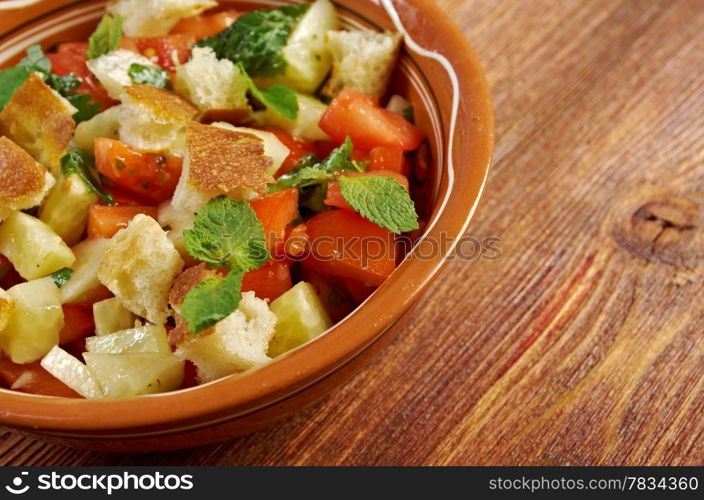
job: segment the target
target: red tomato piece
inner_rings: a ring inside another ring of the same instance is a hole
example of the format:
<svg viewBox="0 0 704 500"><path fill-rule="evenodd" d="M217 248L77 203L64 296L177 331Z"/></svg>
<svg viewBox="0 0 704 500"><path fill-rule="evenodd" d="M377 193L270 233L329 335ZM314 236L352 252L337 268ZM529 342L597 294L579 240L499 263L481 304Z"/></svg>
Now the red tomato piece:
<svg viewBox="0 0 704 500"><path fill-rule="evenodd" d="M176 69L177 65L185 63L190 56L191 49L196 40L193 34L187 33L178 33L158 37L140 38L132 39L140 53L163 68L172 71Z"/></svg>
<svg viewBox="0 0 704 500"><path fill-rule="evenodd" d="M358 304L356 304L338 278L318 273L304 263L302 271L304 281L308 282L315 287L324 307L330 316L333 322L337 323L354 310Z"/></svg>
<svg viewBox="0 0 704 500"><path fill-rule="evenodd" d="M88 46L88 42L77 42L75 43L64 43L59 46L56 53L46 54L52 63L52 72L60 76L64 76L71 73L82 82L76 92L92 96L93 102L101 103L101 110L104 110L118 103L109 97L105 89L89 70L86 63L87 58L86 54Z"/></svg>
<svg viewBox="0 0 704 500"><path fill-rule="evenodd" d="M121 229L125 228L134 217L139 214L144 214L156 219L158 211L156 207L142 206L114 206L92 205L89 210L89 216L87 229L88 239L97 238L110 238Z"/></svg>
<svg viewBox="0 0 704 500"><path fill-rule="evenodd" d="M250 291L254 291L256 296L264 299L274 300L282 295L292 287L292 283L289 263L284 261L279 261L271 260L258 269L246 273L243 278L242 287L243 292Z"/></svg>
<svg viewBox="0 0 704 500"><path fill-rule="evenodd" d="M180 20L171 31L172 34L177 33L187 33L193 35L197 41L216 34L224 30L236 21L241 14L237 11L233 10L227 10L222 12L201 14Z"/></svg>
<svg viewBox="0 0 704 500"><path fill-rule="evenodd" d="M304 262L314 271L344 278L352 278L370 285L381 285L396 267L395 251L395 239L393 233L374 224L354 213L344 210L332 210L317 215L306 222L310 245L310 251Z"/></svg>
<svg viewBox="0 0 704 500"><path fill-rule="evenodd" d="M335 142L342 143L348 135L358 149L369 151L380 146L398 148L404 151L410 151L418 148L422 142L424 137L422 131L399 115L380 107L374 99L362 93L348 89L341 92L331 103L319 124L322 130L326 132Z"/></svg>
<svg viewBox="0 0 704 500"><path fill-rule="evenodd" d="M266 237L268 250L273 254L278 255L283 248L285 237L286 226L299 217L298 210L298 189L292 188L267 195L257 200L254 200L250 203L258 218L262 223Z"/></svg>
<svg viewBox="0 0 704 500"><path fill-rule="evenodd" d="M116 140L104 138L95 139L94 147L97 170L121 188L154 204L158 204L171 198L181 175L182 165L182 159L178 157L154 153L146 153L140 152Z"/></svg>
<svg viewBox="0 0 704 500"><path fill-rule="evenodd" d="M350 295L357 303L361 303L365 300L375 291L377 287L365 284L353 279L345 278L341 280L343 285Z"/></svg>
<svg viewBox="0 0 704 500"><path fill-rule="evenodd" d="M392 171L407 177L410 172L410 166L403 152L400 148L391 148L382 146L373 149L370 153L369 158L369 162L367 166L367 171Z"/></svg>
<svg viewBox="0 0 704 500"><path fill-rule="evenodd" d="M21 392L40 395L73 398L78 398L82 397L60 381L54 377L41 367L39 362L28 364L18 364L14 363L8 358L2 357L0 360L0 379L7 387L11 387L14 383L20 380L23 384L15 389Z"/></svg>
<svg viewBox="0 0 704 500"><path fill-rule="evenodd" d="M113 198L115 205L122 206L141 206L148 205L148 202L143 199L138 197L135 195L117 187L113 186L103 186L103 189L110 194Z"/></svg>
<svg viewBox="0 0 704 500"><path fill-rule="evenodd" d="M286 238L284 250L286 255L294 259L304 255L308 247L308 241L307 227L303 224L299 224L293 227L289 227L286 232Z"/></svg>
<svg viewBox="0 0 704 500"><path fill-rule="evenodd" d="M60 339L59 343L62 345L84 338L92 334L95 330L95 325L92 310L92 306L85 305L65 304L62 307L64 315L64 326L60 333Z"/></svg>

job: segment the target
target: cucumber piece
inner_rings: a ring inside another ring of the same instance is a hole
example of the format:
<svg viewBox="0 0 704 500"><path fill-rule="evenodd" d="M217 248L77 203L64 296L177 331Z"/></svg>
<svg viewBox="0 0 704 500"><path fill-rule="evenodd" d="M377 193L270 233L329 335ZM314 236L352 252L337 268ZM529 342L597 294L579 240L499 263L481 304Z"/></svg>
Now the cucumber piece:
<svg viewBox="0 0 704 500"><path fill-rule="evenodd" d="M82 396L88 399L101 399L103 396L103 392L98 382L88 368L77 359L59 347L55 345L50 352L43 358L40 364L47 371L66 385Z"/></svg>
<svg viewBox="0 0 704 500"><path fill-rule="evenodd" d="M97 302L93 304L93 314L95 325L95 331L98 336L117 332L129 329L135 325L136 316L124 307L117 298L114 297Z"/></svg>
<svg viewBox="0 0 704 500"><path fill-rule="evenodd" d="M86 348L87 352L114 354L133 353L139 352L146 353L171 353L171 350L166 331L164 326L149 325L121 331L114 333L86 338Z"/></svg>
<svg viewBox="0 0 704 500"><path fill-rule="evenodd" d="M39 212L39 219L45 223L64 240L67 245L74 245L79 242L85 230L88 219L88 210L90 206L98 202L98 196L91 192L83 180L76 175L70 175L66 178L60 177Z"/></svg>

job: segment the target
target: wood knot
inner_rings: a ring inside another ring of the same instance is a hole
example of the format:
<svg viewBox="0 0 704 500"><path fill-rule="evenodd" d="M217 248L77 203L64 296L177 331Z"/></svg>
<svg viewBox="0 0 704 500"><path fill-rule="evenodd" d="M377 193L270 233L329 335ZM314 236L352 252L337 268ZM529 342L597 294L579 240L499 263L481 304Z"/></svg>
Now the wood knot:
<svg viewBox="0 0 704 500"><path fill-rule="evenodd" d="M630 197L616 207L616 211L612 213L610 224L610 232L618 244L633 254L652 262L673 266L679 269L693 269L704 261L704 226L702 216L702 207L694 201L650 187Z"/></svg>

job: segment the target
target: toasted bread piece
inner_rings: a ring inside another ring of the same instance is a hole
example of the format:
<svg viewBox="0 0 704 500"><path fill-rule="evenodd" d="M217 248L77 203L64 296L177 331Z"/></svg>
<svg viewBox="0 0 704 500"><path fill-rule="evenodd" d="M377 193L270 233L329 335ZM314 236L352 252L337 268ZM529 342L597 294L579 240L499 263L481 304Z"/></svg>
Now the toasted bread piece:
<svg viewBox="0 0 704 500"><path fill-rule="evenodd" d="M11 140L6 137L0 137L0 221L4 220L12 211L28 209L40 205L43 200L55 182L54 177L30 155Z"/></svg>
<svg viewBox="0 0 704 500"><path fill-rule="evenodd" d="M178 355L193 362L196 366L199 383L207 382L257 366L270 360L266 353L270 341L274 335L277 320L265 300L256 298L254 292L244 292L238 309L226 318L217 323L212 330L193 336L186 340L177 351Z"/></svg>
<svg viewBox="0 0 704 500"><path fill-rule="evenodd" d="M87 61L87 65L90 70L105 88L111 98L121 101L124 87L130 86L133 83L129 74L129 69L132 64L138 64L148 67L157 67L152 61L137 53L129 50L119 49L96 58Z"/></svg>
<svg viewBox="0 0 704 500"><path fill-rule="evenodd" d="M124 88L123 101L120 112L120 122L119 137L122 142L141 150L159 152L164 151L174 154L182 154L185 144L185 132L187 123L195 117L198 112L197 108L172 92L149 85L132 85Z"/></svg>
<svg viewBox="0 0 704 500"><path fill-rule="evenodd" d="M384 95L397 59L402 38L401 33L379 33L368 31L332 31L327 34L328 45L333 57L333 68L331 76L322 93L332 98L345 88L349 88L362 92L371 96L380 97Z"/></svg>
<svg viewBox="0 0 704 500"><path fill-rule="evenodd" d="M182 304L188 292L204 280L215 276L216 272L212 269L208 268L206 264L201 264L188 268L178 275L173 282L169 294L169 303L174 312L175 325L174 329L169 332L169 340L172 345L177 346L181 345L191 337L186 320L180 313Z"/></svg>
<svg viewBox="0 0 704 500"><path fill-rule="evenodd" d="M265 154L264 141L254 134L191 122L188 126L187 137L187 153L184 160L182 174L175 192L172 203L175 208L195 212L209 200L220 195L225 195L237 199L251 199L266 192L267 185L274 180L269 171L273 160Z"/></svg>
<svg viewBox="0 0 704 500"><path fill-rule="evenodd" d="M0 135L6 135L33 156L38 161L49 169L55 177L60 173L60 158L66 154L76 126L73 115L77 110L65 99L47 85L39 73L33 73L27 79L15 92L0 114Z"/></svg>
<svg viewBox="0 0 704 500"><path fill-rule="evenodd" d="M108 5L108 11L114 14L119 14L124 18L123 31L129 37L151 37L167 35L180 19L196 15L206 10L217 6L217 1L213 0L117 0Z"/></svg>
<svg viewBox="0 0 704 500"><path fill-rule="evenodd" d="M120 301L125 308L137 315L145 318L154 324L164 324L168 316L168 299L169 289L173 280L183 267L183 261L157 221L145 215L140 214L134 218L126 228L120 231L110 240L103 253L103 259L98 271L98 278Z"/></svg>
<svg viewBox="0 0 704 500"><path fill-rule="evenodd" d="M212 49L208 47L197 47L192 50L191 58L188 62L178 67L174 84L176 91L196 105L203 112L214 110L250 109L246 95L248 88L247 83L237 66L227 59L218 59Z"/></svg>

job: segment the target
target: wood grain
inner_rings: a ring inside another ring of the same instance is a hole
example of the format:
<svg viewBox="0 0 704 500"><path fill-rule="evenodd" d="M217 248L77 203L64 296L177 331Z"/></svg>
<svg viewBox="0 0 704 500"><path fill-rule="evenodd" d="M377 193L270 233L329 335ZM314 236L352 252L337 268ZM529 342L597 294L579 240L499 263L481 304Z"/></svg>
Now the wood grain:
<svg viewBox="0 0 704 500"><path fill-rule="evenodd" d="M328 399L286 421L249 437L195 450L165 454L120 456L70 450L7 434L1 437L0 463L19 465L185 464L241 465L250 464L704 464L704 264L704 36L704 11L701 0L558 0L443 0L438 2L459 22L480 55L492 85L498 122L495 162L487 192L470 232L474 237L501 237L501 260L455 261L399 326L397 340L360 375Z"/></svg>

